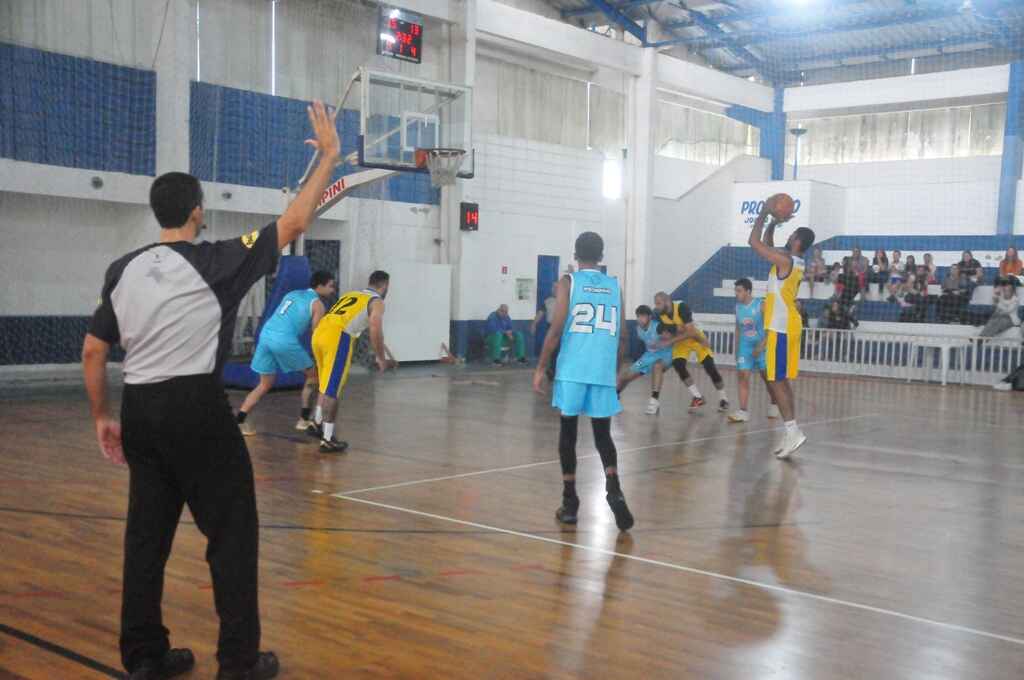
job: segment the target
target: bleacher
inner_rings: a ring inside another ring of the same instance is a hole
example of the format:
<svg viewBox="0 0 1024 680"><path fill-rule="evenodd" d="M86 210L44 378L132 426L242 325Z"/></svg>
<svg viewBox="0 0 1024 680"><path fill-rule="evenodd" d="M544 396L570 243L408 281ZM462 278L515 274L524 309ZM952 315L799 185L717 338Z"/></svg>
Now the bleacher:
<svg viewBox="0 0 1024 680"><path fill-rule="evenodd" d="M972 236L867 236L863 237L837 236L816 244L821 249L826 263L840 262L857 246L870 261L876 249L882 249L891 257L893 250L901 250L904 258L912 254L919 265L925 253L931 253L937 266L937 281L942 282L950 266L960 260L963 249L970 250L982 265L984 274L983 281L975 290L967 309L968 316L974 320L987 319L993 308L993 284L997 276L999 259L1007 246L1024 247L1024 237ZM671 292L673 299L686 301L695 312L707 314L733 314L735 305L734 281L745 276L753 282L755 296L764 297L770 266L747 246L727 246L721 248L681 285ZM857 300L857 317L862 322L896 323L903 308L888 301L888 290L879 295L877 282L860 294ZM805 281L800 288L799 297L804 303L809 319L816 319L835 291L831 283L815 283L813 288ZM926 319L929 323L916 325L938 326L937 303L942 291L940 284L929 285L930 300Z"/></svg>
<svg viewBox="0 0 1024 680"><path fill-rule="evenodd" d="M829 300L835 295L835 286L830 283L816 283L812 286L806 281L801 284L797 297L802 300ZM980 307L992 305L994 285L980 285L975 288L969 305ZM872 284L857 296L857 301L863 302L870 301L886 301L889 294L887 288L880 296L877 284ZM722 279L721 286L714 289L714 296L719 297L735 298L734 285L735 279ZM767 289L767 280L752 280L753 286L753 293L755 297L764 297ZM942 287L938 284L932 284L928 286L930 296L936 297L942 295Z"/></svg>

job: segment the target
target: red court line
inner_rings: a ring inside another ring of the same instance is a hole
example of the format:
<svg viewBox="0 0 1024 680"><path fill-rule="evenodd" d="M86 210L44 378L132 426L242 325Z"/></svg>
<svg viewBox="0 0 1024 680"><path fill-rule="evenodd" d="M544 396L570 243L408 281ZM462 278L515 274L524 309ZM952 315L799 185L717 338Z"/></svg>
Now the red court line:
<svg viewBox="0 0 1024 680"><path fill-rule="evenodd" d="M20 599L50 598L55 599L67 599L70 597L67 593L52 591L41 590L19 593L0 593L0 595Z"/></svg>
<svg viewBox="0 0 1024 680"><path fill-rule="evenodd" d="M468 575L481 575L485 573L485 572L479 570L469 569L464 569L460 570L452 570L439 572L438 575L442 577L446 577Z"/></svg>

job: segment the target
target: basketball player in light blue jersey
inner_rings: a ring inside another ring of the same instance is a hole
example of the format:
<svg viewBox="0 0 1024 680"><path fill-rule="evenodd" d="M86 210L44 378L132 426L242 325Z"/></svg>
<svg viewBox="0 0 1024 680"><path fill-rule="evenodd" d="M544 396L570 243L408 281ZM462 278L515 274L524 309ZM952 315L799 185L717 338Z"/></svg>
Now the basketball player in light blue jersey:
<svg viewBox="0 0 1024 680"><path fill-rule="evenodd" d="M630 529L635 522L623 496L617 472L617 452L610 434L610 418L621 411L616 388L617 368L626 355L627 337L621 290L618 280L600 272L598 266L603 257L603 240L595 232L584 232L575 241L575 257L578 263L578 271L563 277L559 282L553 316L533 379L534 390L543 394L547 366L555 350L559 349L552 404L561 411L559 450L563 479L563 499L555 517L564 524L576 524L580 502L575 489L578 418L580 414L590 416L595 442L606 474L606 498L621 532Z"/></svg>
<svg viewBox="0 0 1024 680"><path fill-rule="evenodd" d="M632 381L650 373L652 377L652 392L645 412L649 415L656 415L660 409L660 392L663 382L664 370L672 365L672 335L667 331L663 337L658 330L663 325L654 320L654 312L648 305L640 305L636 310L636 332L639 339L644 343L645 353L632 365L623 368L619 375L617 389L620 394Z"/></svg>
<svg viewBox="0 0 1024 680"><path fill-rule="evenodd" d="M748 406L752 371L757 370L767 385L765 374L766 364L764 351L766 334L764 324L763 300L752 296L752 282L745 277L735 281L736 309L736 359L739 400L739 409L728 416L729 421L735 423L747 422L749 418ZM768 414L768 418L778 418L780 414L774 399L769 392L771 403Z"/></svg>
<svg viewBox="0 0 1024 680"><path fill-rule="evenodd" d="M317 271L311 277L310 288L287 293L272 315L266 322L261 330L251 365L252 370L261 376L258 384L246 397L236 418L244 435L254 434L255 430L246 422L247 416L264 395L272 389L278 373L305 372L305 382L302 390L300 417L294 429L305 431L309 428L312 403L317 393L317 382L313 359L300 340L310 328L315 328L326 312L321 298L335 295L336 285L333 275L325 271Z"/></svg>

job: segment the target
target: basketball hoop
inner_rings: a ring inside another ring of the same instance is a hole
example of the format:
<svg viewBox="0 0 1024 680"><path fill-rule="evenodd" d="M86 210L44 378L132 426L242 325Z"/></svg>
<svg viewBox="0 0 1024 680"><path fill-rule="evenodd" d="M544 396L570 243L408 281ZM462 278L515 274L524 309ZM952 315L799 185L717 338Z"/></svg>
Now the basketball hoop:
<svg viewBox="0 0 1024 680"><path fill-rule="evenodd" d="M434 187L450 186L455 184L458 172L466 155L466 149L450 148L427 148L415 150L415 161L417 169L426 167L430 171L431 182Z"/></svg>

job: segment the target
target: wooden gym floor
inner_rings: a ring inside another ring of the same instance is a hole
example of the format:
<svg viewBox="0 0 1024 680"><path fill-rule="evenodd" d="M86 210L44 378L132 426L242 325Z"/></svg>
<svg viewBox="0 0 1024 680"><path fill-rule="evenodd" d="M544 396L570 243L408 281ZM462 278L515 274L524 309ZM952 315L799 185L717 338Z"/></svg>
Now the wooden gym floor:
<svg viewBox="0 0 1024 680"><path fill-rule="evenodd" d="M780 463L769 452L777 421L766 421L763 388L755 386L752 422L731 426L709 406L699 415L687 415L679 381L667 380L660 417L642 416L648 386L638 382L625 394L626 413L614 421L624 489L638 522L631 534L619 536L605 503L600 469L587 426L580 427L582 520L576 530L561 530L552 517L560 496L556 414L529 389L530 371L434 368L354 381L345 397L342 434L353 446L344 457L320 456L311 441L293 431L296 393L271 394L252 417L259 434L251 439L261 517L261 599L265 648L279 652L283 678L694 678L737 679L1022 678L1024 670L1024 397L987 390L807 376L798 381L799 417L810 440L792 463ZM117 678L118 615L127 472L103 462L96 447L84 397L80 389L17 390L0 396L0 678ZM193 647L199 660L191 678L213 678L217 625L201 536L185 512L167 574L163 612L175 645ZM734 374L725 374L734 398Z"/></svg>

